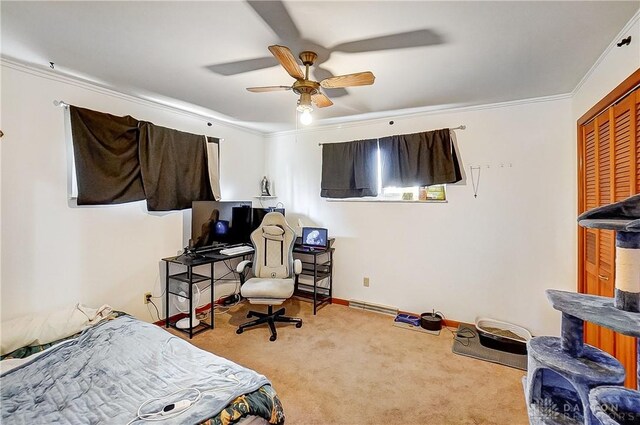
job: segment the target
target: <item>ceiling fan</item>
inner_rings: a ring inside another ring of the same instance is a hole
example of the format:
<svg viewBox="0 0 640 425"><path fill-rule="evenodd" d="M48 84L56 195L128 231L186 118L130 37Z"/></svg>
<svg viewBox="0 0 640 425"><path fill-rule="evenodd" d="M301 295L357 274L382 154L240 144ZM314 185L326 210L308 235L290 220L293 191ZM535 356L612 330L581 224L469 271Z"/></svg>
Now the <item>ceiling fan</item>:
<svg viewBox="0 0 640 425"><path fill-rule="evenodd" d="M325 94L321 92L320 88L329 89L368 85L373 84L375 79L373 73L369 71L326 78L318 82L309 79L309 69L318 57L316 53L311 51L304 51L300 53L299 57L305 68L303 72L291 51L288 47L279 45L271 45L269 50L275 58L295 81L291 86L276 86L250 87L246 90L256 93L291 90L299 96L297 110L302 113L300 119L301 123L306 125L311 122L312 101L320 109L334 104Z"/></svg>
<svg viewBox="0 0 640 425"><path fill-rule="evenodd" d="M253 10L274 33L278 39L277 44L289 46L295 51L311 51L317 54L312 72L317 82L334 76L332 72L322 66L334 52L359 54L357 53L424 47L442 44L446 41L443 36L433 29L416 29L405 32L379 35L367 38L348 41L330 46L326 46L304 36L303 31L298 28L283 1L279 0L247 0L246 2ZM204 67L217 75L229 76L277 66L278 62L272 55L208 65ZM328 88L323 91L334 99L349 94L345 88ZM304 7L305 2L296 2L298 7Z"/></svg>

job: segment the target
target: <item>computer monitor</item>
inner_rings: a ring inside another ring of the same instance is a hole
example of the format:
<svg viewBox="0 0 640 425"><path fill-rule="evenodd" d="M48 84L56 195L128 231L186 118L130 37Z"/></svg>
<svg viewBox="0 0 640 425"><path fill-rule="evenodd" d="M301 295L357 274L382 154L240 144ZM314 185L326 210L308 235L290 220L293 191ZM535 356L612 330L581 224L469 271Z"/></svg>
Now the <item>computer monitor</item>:
<svg viewBox="0 0 640 425"><path fill-rule="evenodd" d="M302 245L306 247L313 248L328 248L328 230L325 228L307 227L303 227L302 232Z"/></svg>
<svg viewBox="0 0 640 425"><path fill-rule="evenodd" d="M191 240L190 245L194 248L200 248L221 243L232 243L233 239L230 227L232 218L232 210L236 207L249 204L249 201L243 202L211 201L194 201L192 204L191 219Z"/></svg>
<svg viewBox="0 0 640 425"><path fill-rule="evenodd" d="M266 215L270 212L278 212L285 215L285 208L253 208L252 217L252 231L259 227L263 220Z"/></svg>
<svg viewBox="0 0 640 425"><path fill-rule="evenodd" d="M244 206L240 207L235 207L232 209L231 234L232 243L245 243L249 242L251 232L254 230L252 226L252 208L248 206Z"/></svg>
<svg viewBox="0 0 640 425"><path fill-rule="evenodd" d="M261 208L239 207L232 208L231 234L233 243L250 243L250 236L253 231L259 227L267 213L272 212L279 212L284 215L286 211L282 208Z"/></svg>

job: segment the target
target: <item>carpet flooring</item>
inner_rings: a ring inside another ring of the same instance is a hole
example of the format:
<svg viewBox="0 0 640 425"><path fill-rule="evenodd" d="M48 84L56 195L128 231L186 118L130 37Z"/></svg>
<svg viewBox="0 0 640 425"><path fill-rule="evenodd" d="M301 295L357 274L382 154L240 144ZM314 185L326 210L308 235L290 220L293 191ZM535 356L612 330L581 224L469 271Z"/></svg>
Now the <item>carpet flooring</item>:
<svg viewBox="0 0 640 425"><path fill-rule="evenodd" d="M466 424L474 425L487 424L524 425L528 423L521 380L524 372L499 365L456 355L451 352L452 334L445 330L436 336L393 327L393 317L354 309L340 305L325 305L313 316L311 303L291 298L285 304L287 315L301 317L305 323L300 329L288 324L278 324L278 340L269 342L269 331L267 326L246 330L241 336L235 333L236 326L248 320L245 315L250 308L266 312L266 306L253 306L243 303L215 316L215 329L200 334L191 339L194 345L262 373L270 379L283 403L287 425L343 424L348 425L383 424L425 425Z"/></svg>

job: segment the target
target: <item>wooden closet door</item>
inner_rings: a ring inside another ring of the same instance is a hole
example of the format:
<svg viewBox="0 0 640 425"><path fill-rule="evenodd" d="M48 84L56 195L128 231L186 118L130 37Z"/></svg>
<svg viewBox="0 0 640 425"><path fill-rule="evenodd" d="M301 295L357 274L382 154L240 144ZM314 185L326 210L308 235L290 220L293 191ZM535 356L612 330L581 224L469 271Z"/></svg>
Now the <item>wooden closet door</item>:
<svg viewBox="0 0 640 425"><path fill-rule="evenodd" d="M613 142L614 149L612 173L612 192L614 196L614 202L620 201L638 192L637 164L638 140L637 128L638 124L638 97L637 92L633 92L619 103L610 108L610 113L613 118L614 137ZM627 374L625 385L635 388L637 379L636 370L636 339L615 333L615 356L626 366Z"/></svg>
<svg viewBox="0 0 640 425"><path fill-rule="evenodd" d="M616 179L615 170L613 165L614 151L614 118L612 108L607 112L603 113L594 120L598 131L597 137L598 143L598 152L597 159L599 170L599 181L597 193L598 197L598 206L608 205L614 201L612 182ZM598 290L597 295L608 297L614 297L615 238L615 231L609 230L598 230ZM615 356L615 335L612 330L605 328L600 328L599 347Z"/></svg>
<svg viewBox="0 0 640 425"><path fill-rule="evenodd" d="M580 191L579 206L580 212L621 200L640 192L640 135L637 131L640 127L640 94L636 90L600 113L594 119L579 127L580 143ZM580 229L581 252L580 265L581 281L580 292L609 297L614 297L615 265L615 232L606 230ZM608 329L585 323L585 341L606 351L617 357L625 367L627 374L625 385L631 388L637 388L636 339L617 334Z"/></svg>
<svg viewBox="0 0 640 425"><path fill-rule="evenodd" d="M598 180L597 145L595 126L595 121L593 121L582 127L583 148L582 146L584 170L582 177L583 181L584 195L584 205L581 205L581 212L594 208L598 206L598 197L597 193L599 184ZM584 271L585 275L583 292L590 294L599 294L598 269L598 230L594 229L583 229L585 246ZM588 321L585 325L585 342L595 346L600 346L600 327Z"/></svg>

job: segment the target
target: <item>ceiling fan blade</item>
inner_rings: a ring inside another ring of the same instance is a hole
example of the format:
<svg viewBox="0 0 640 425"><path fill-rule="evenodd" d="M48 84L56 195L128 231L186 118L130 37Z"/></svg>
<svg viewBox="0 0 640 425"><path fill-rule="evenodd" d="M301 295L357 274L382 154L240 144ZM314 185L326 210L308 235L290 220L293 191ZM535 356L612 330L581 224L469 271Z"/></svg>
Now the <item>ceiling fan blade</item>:
<svg viewBox="0 0 640 425"><path fill-rule="evenodd" d="M328 70L319 66L315 66L313 70L313 74L317 82L334 77L334 75ZM334 98L342 97L347 95L350 93L346 89L342 88L334 88L330 89L325 89L324 91L329 97Z"/></svg>
<svg viewBox="0 0 640 425"><path fill-rule="evenodd" d="M335 46L330 50L342 52L354 53L416 47L420 47L440 44L444 43L444 39L440 35L433 31L428 29L425 29L371 38L344 43Z"/></svg>
<svg viewBox="0 0 640 425"><path fill-rule="evenodd" d="M327 107L333 105L333 102L325 95L319 92L313 95L312 96L312 100L316 105L319 108Z"/></svg>
<svg viewBox="0 0 640 425"><path fill-rule="evenodd" d="M251 71L272 67L278 65L278 61L272 56L257 58L245 60L224 63L205 66L206 68L215 73L226 76L235 75Z"/></svg>
<svg viewBox="0 0 640 425"><path fill-rule="evenodd" d="M269 50L280 63L283 67L289 74L291 76L296 79L304 79L304 75L301 70L299 65L292 53L287 47L278 45L269 46Z"/></svg>
<svg viewBox="0 0 640 425"><path fill-rule="evenodd" d="M293 41L301 38L300 33L283 3L280 1L265 1L255 0L247 2L270 28L276 33L281 40L289 41Z"/></svg>
<svg viewBox="0 0 640 425"><path fill-rule="evenodd" d="M369 71L365 71L367 72L363 72L338 76L332 77L321 81L320 84L323 88L336 88L369 85L373 84L375 80L375 76Z"/></svg>
<svg viewBox="0 0 640 425"><path fill-rule="evenodd" d="M256 93L264 92L283 91L291 90L291 87L287 86L265 86L261 87L250 87L245 89L249 91Z"/></svg>

